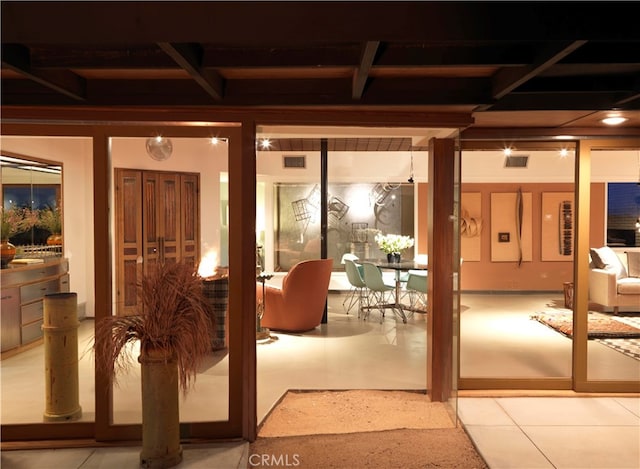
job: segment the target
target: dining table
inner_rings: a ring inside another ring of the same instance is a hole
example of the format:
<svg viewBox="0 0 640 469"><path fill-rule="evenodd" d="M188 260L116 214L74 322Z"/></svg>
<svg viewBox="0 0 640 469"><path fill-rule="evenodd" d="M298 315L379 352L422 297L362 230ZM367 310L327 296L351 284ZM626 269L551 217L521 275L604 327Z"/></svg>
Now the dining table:
<svg viewBox="0 0 640 469"><path fill-rule="evenodd" d="M404 310L413 311L424 312L423 310L414 308L410 305L405 304L400 301L403 281L407 281L402 276L402 272L419 271L428 271L428 265L414 261L388 262L385 260L374 259L365 261L372 263L381 269L393 270L395 273L395 282L394 303L387 304L383 306L399 311L404 323L408 322Z"/></svg>

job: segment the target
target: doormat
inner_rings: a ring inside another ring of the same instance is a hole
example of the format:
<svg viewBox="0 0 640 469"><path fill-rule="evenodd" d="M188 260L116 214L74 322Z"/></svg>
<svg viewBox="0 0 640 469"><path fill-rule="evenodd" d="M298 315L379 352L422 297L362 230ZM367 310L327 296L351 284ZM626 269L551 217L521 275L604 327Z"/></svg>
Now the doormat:
<svg viewBox="0 0 640 469"><path fill-rule="evenodd" d="M488 468L461 425L454 424L444 403L431 401L425 393L407 391L348 390L344 391L289 391L268 416L259 430L257 439L250 444L249 455L273 455L283 458L276 467L295 466L308 469L385 468L421 469L428 468L467 468L484 469ZM258 462L253 467L265 467L274 461L270 459L263 465Z"/></svg>
<svg viewBox="0 0 640 469"><path fill-rule="evenodd" d="M629 323L629 318L622 316L616 316L595 312L588 312L588 339L608 339L631 338L640 338L640 329ZM573 335L573 313L570 311L535 313L531 318L553 329L571 339Z"/></svg>

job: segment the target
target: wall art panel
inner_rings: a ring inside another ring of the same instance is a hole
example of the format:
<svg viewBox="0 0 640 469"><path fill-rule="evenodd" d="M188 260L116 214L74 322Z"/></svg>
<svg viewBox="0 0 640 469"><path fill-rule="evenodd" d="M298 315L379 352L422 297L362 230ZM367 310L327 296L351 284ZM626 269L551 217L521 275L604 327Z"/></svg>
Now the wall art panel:
<svg viewBox="0 0 640 469"><path fill-rule="evenodd" d="M460 229L461 239L461 256L464 261L481 261L481 237L483 225L482 210L481 212L482 194L479 192L464 192L461 197L461 210L460 221L461 225Z"/></svg>
<svg viewBox="0 0 640 469"><path fill-rule="evenodd" d="M491 193L491 261L496 262L532 262L532 193L509 192L507 193Z"/></svg>
<svg viewBox="0 0 640 469"><path fill-rule="evenodd" d="M541 261L572 261L573 256L574 216L574 194L571 192L544 192L542 196L541 229Z"/></svg>

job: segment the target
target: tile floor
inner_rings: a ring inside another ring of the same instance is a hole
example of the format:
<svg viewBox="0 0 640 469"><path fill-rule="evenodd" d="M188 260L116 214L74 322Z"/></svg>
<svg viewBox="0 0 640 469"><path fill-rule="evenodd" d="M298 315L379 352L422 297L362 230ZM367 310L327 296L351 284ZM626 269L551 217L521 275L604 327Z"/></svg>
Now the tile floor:
<svg viewBox="0 0 640 469"><path fill-rule="evenodd" d="M491 469L529 469L538 468L583 469L591 468L606 469L637 469L640 465L640 397L461 397L459 401L459 417L479 452ZM97 448L3 451L1 455L1 466L5 469L87 469L138 468L139 447ZM250 467L248 443L233 442L205 445L184 445L184 461L177 467L199 469L233 469Z"/></svg>
<svg viewBox="0 0 640 469"><path fill-rule="evenodd" d="M537 467L618 469L640 467L640 397L634 394L612 397L460 397L459 417L474 443L491 468L533 468ZM389 315L382 324L373 316L367 323L342 312L342 295L330 295L329 323L310 334L278 334L275 342L258 344L258 420L262 420L286 389L338 389L361 388L396 389L424 389L426 361L424 338L425 316L416 315L405 324L396 321ZM511 295L463 295L462 333L468 348L462 350L462 363L479 376L567 376L570 371L570 341L528 318L529 313L560 299L542 295L526 295L522 298ZM56 450L2 451L2 469L48 468L52 469L138 467L139 447L87 448ZM27 383L29 362L41 363L42 358L35 349L2 362L2 422L12 422L32 407L36 410L26 421L39 421L42 412L40 383ZM184 459L179 468L245 468L248 463L248 444L241 442L205 445L184 445ZM589 344L594 364L588 371L597 375L639 379L640 367L637 362L599 344ZM195 395L181 405L181 417L202 409L202 400L210 386L224 384L228 369L228 356L221 355L213 360L198 378ZM140 378L134 373L120 385L120 420L139 421L136 386ZM208 402L211 413L205 417L224 418L227 401L226 397L213 406ZM93 419L92 398L83 404L83 418ZM87 369L80 375L89 382L81 385L91 391L92 371ZM23 392L25 388L35 390L32 397ZM19 381L20 385L12 389L11 381ZM487 340L486 331L491 331L492 340Z"/></svg>

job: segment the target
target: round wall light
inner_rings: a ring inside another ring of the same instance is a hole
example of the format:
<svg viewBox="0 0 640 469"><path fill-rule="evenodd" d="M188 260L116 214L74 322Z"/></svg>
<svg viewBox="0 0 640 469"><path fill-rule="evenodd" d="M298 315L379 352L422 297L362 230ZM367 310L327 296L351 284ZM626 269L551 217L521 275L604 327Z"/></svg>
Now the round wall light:
<svg viewBox="0 0 640 469"><path fill-rule="evenodd" d="M172 143L170 139L158 136L159 137L148 138L146 142L146 150L150 157L158 161L163 161L167 159L171 156L173 148Z"/></svg>

